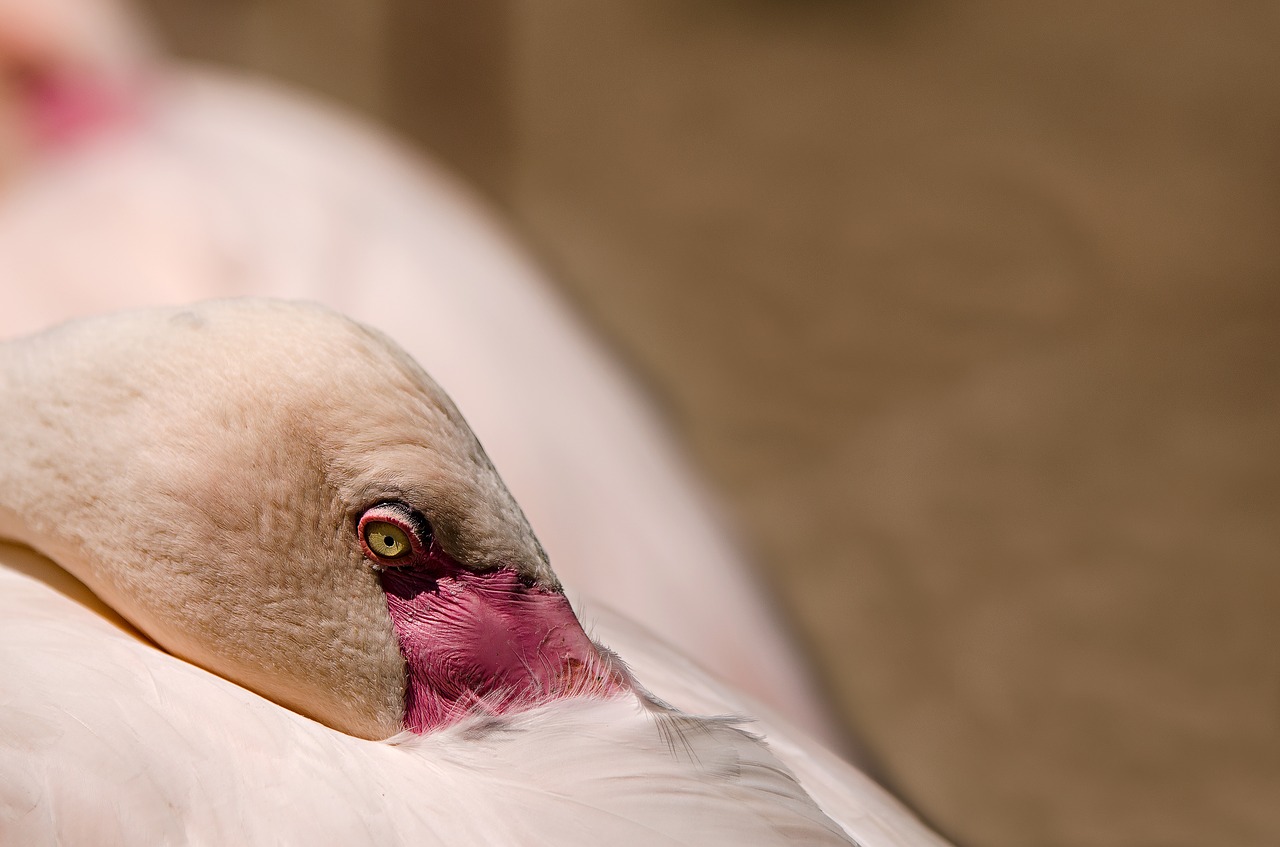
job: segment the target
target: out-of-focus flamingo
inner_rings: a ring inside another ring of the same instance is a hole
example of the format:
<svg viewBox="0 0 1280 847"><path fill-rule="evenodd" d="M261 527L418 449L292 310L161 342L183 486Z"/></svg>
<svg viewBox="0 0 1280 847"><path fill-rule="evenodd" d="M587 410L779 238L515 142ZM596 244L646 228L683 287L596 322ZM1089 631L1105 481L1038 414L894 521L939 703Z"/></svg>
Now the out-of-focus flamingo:
<svg viewBox="0 0 1280 847"><path fill-rule="evenodd" d="M41 151L69 144L118 119L126 113L150 64L148 40L132 16L126 15L115 0L0 0L0 178L11 175L17 164Z"/></svg>
<svg viewBox="0 0 1280 847"><path fill-rule="evenodd" d="M539 272L455 181L352 120L261 83L191 70L154 59L138 26L111 0L0 0L0 62L12 91L8 111L27 167L14 171L0 215L1 338L82 314L223 295L254 294L318 300L387 331L428 367L466 406L477 431L531 517L573 593L626 611L738 686L830 741L836 734L797 653L644 400L553 293Z"/></svg>
<svg viewBox="0 0 1280 847"><path fill-rule="evenodd" d="M0 543L0 839L6 843L630 844L747 845L784 844L941 845L937 838L857 772L781 721L761 721L768 743L723 719L693 717L653 698L642 685L680 707L706 712L739 711L746 703L641 630L606 614L597 629L633 665L635 675L584 635L531 528L451 402L418 366L384 337L316 306L238 300L86 320L0 345L0 534L40 553ZM116 613L170 652L157 650Z"/></svg>

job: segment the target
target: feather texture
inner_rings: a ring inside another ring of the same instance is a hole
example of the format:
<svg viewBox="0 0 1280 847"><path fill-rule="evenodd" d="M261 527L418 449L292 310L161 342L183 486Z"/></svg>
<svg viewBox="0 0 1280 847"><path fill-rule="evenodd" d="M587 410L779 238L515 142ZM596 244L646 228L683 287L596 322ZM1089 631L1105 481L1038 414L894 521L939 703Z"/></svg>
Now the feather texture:
<svg viewBox="0 0 1280 847"><path fill-rule="evenodd" d="M663 726L676 719L632 699L568 700L511 717L473 719L438 733L390 743L367 741L340 734L158 650L83 604L87 590L67 583L50 563L28 550L0 544L0 844L310 843L315 844L709 845L848 844L851 838L816 805L786 767L757 737L730 722L680 717L681 727ZM62 580L65 594L45 582Z"/></svg>

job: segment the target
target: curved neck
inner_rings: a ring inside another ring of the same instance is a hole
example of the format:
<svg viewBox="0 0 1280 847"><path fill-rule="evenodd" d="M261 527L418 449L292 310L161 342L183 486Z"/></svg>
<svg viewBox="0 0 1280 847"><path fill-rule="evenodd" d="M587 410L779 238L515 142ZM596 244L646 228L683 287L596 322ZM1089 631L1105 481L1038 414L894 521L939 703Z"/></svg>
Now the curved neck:
<svg viewBox="0 0 1280 847"><path fill-rule="evenodd" d="M0 343L0 537L32 546L30 516L44 498L41 493L42 483L53 483L53 479L40 479L39 468L57 468L57 452L66 448L64 426L51 409L46 409L33 389L42 379L30 338ZM49 507L57 509L55 496Z"/></svg>
<svg viewBox="0 0 1280 847"><path fill-rule="evenodd" d="M83 580L85 576L75 564L81 558L72 554L82 540L70 528L83 524L78 519L96 498L95 492L112 476L120 473L119 456L101 455L89 445L102 443L106 423L101 416L85 415L79 401L86 392L87 364L46 354L52 338L61 334L61 329L39 335L0 343L0 537L22 543L54 559Z"/></svg>

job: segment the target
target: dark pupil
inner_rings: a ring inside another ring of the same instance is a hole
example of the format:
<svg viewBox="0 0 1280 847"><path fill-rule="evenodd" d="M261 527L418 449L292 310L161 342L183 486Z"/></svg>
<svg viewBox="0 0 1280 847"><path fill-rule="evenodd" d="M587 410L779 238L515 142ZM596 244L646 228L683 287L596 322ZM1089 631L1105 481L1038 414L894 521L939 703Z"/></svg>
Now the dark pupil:
<svg viewBox="0 0 1280 847"><path fill-rule="evenodd" d="M393 547L395 544L393 537L388 535L384 536L384 545L388 547Z"/></svg>

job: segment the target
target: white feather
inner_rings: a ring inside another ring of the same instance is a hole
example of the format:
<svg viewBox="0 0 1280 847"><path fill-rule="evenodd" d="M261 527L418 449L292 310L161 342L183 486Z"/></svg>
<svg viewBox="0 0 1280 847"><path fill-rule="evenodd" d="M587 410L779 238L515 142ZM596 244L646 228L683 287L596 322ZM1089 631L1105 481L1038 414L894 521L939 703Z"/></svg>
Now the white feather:
<svg viewBox="0 0 1280 847"><path fill-rule="evenodd" d="M631 699L565 701L509 718L479 719L403 743L370 742L343 735L158 650L138 637L57 567L27 549L0 545L0 844L307 843L311 844L718 845L822 844L933 845L942 843L846 765L812 754L812 742L774 739L768 744L729 721L672 716ZM627 634L639 674L662 669L665 684L690 674L665 665L665 647L647 654L635 629ZM695 675L689 686L717 686Z"/></svg>

